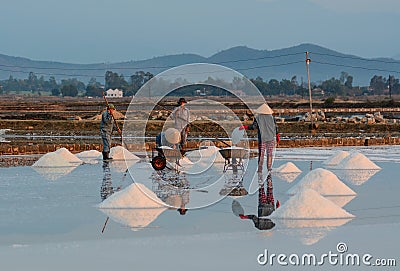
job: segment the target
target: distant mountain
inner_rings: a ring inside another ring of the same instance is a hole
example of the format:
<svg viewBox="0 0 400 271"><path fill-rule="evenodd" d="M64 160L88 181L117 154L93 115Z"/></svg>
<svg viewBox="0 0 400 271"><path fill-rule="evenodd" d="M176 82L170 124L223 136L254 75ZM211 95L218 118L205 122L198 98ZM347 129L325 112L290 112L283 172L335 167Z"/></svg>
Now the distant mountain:
<svg viewBox="0 0 400 271"><path fill-rule="evenodd" d="M310 52L311 65L310 65L311 81L317 82L332 78L339 78L342 71L346 72L354 78L353 85L359 85L364 86L369 85L370 79L375 75L381 75L387 78L390 73L399 78L400 61L392 59L368 59L345 54L312 44L302 44L293 47L275 50L258 50L242 46L235 47L221 51L207 58L194 54L184 54L163 56L141 61L133 61L114 63L81 64L41 61L36 61L25 58L0 55L0 79L6 79L11 75L15 78L27 78L30 71L39 76L43 75L47 78L52 75L58 80L70 77L75 77L87 83L91 77L96 77L97 81L103 82L105 72L109 70L122 74L127 78L139 70L147 71L156 74L172 67L192 63L211 63L220 64L236 70L250 78L261 77L265 80L276 79L290 79L296 75L298 82L307 81L307 77L305 61L305 51Z"/></svg>

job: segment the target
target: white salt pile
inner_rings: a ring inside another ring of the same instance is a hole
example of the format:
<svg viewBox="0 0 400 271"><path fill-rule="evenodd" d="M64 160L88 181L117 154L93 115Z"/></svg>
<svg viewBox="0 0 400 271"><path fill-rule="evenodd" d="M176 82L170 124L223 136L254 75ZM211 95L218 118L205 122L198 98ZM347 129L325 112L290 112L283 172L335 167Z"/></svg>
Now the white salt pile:
<svg viewBox="0 0 400 271"><path fill-rule="evenodd" d="M65 148L60 148L55 151L55 153L59 154L64 160L70 163L82 164L83 162L82 160L77 157L68 150Z"/></svg>
<svg viewBox="0 0 400 271"><path fill-rule="evenodd" d="M99 209L108 216L114 221L125 226L129 227L133 230L138 230L146 227L156 219L160 214L166 210L166 208L148 208L144 209Z"/></svg>
<svg viewBox="0 0 400 271"><path fill-rule="evenodd" d="M311 189L305 189L300 191L292 197L272 214L270 217L272 218L291 219L323 219L346 218L350 218L354 216L332 202L322 196L317 192Z"/></svg>
<svg viewBox="0 0 400 271"><path fill-rule="evenodd" d="M343 159L350 155L350 153L346 151L339 151L337 152L326 160L326 161L323 162L324 165L329 166L329 167L338 165Z"/></svg>
<svg viewBox="0 0 400 271"><path fill-rule="evenodd" d="M156 195L153 191L149 190L144 184L134 183L126 188L118 192L113 194L97 206L100 208L158 208L163 207L160 199Z"/></svg>
<svg viewBox="0 0 400 271"><path fill-rule="evenodd" d="M84 163L91 164L97 164L102 158L102 153L96 150L90 150L88 151L84 151L77 154L75 154L75 156L82 160Z"/></svg>
<svg viewBox="0 0 400 271"><path fill-rule="evenodd" d="M44 155L31 166L36 167L63 167L70 166L72 165L68 162L64 160L64 158L57 153L53 152L51 152Z"/></svg>
<svg viewBox="0 0 400 271"><path fill-rule="evenodd" d="M300 173L302 172L295 164L291 162L288 162L273 170L273 172L280 173Z"/></svg>
<svg viewBox="0 0 400 271"><path fill-rule="evenodd" d="M355 170L353 169L360 170L377 170L382 169L374 163L364 155L361 153L357 152L353 152L348 156L341 161L335 168L340 169L348 169Z"/></svg>
<svg viewBox="0 0 400 271"><path fill-rule="evenodd" d="M191 161L195 163L196 162L206 160L210 160L214 162L212 163L223 163L226 161L225 160L219 152L219 148L214 146L206 146L208 147L197 150L187 152L186 155Z"/></svg>
<svg viewBox="0 0 400 271"><path fill-rule="evenodd" d="M342 195L340 196L347 195L356 195L356 193L346 185L338 179L336 175L330 171L322 168L318 168L311 171L299 181L296 185L289 189L287 193L291 195L295 194L304 189L312 189L322 195L335 195L333 196Z"/></svg>
<svg viewBox="0 0 400 271"><path fill-rule="evenodd" d="M84 151L76 154L75 156L82 160L83 159L87 158L88 159L100 159L102 155L101 152L100 152L96 150L90 150L88 151Z"/></svg>
<svg viewBox="0 0 400 271"><path fill-rule="evenodd" d="M67 167L74 166L78 165L82 163L82 160L81 160L64 148L61 148L54 152L51 152L44 155L37 161L31 166L36 167Z"/></svg>
<svg viewBox="0 0 400 271"><path fill-rule="evenodd" d="M115 146L110 149L110 157L112 157L114 161L115 160L139 160L141 159L137 156L133 154L128 150L125 148L121 146Z"/></svg>

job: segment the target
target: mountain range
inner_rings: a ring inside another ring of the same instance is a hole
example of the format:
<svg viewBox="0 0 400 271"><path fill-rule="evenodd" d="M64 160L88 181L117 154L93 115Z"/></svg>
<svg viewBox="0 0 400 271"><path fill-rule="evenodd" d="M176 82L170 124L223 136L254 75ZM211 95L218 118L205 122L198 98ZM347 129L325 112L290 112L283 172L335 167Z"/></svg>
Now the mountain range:
<svg viewBox="0 0 400 271"><path fill-rule="evenodd" d="M212 63L224 65L241 73L249 78L261 77L266 81L273 79L290 79L295 75L299 83L308 81L305 60L305 52L309 52L311 81L317 83L334 77L338 79L343 71L354 77L353 85L367 86L374 75L381 75L387 78L390 74L398 78L400 73L400 60L385 58L378 58L370 59L342 53L313 44L301 44L292 47L274 50L259 50L240 46L221 51L209 57L205 57L194 54L184 54L163 56L145 60L113 63L79 64L31 60L27 58L9 56L0 54L0 80L7 79L11 75L15 78L27 78L30 71L34 72L39 78L42 74L45 78L53 76L58 80L75 77L86 83L93 77L99 82L104 82L104 73L109 70L124 75L127 80L134 73L141 70L155 74L176 66L192 63Z"/></svg>

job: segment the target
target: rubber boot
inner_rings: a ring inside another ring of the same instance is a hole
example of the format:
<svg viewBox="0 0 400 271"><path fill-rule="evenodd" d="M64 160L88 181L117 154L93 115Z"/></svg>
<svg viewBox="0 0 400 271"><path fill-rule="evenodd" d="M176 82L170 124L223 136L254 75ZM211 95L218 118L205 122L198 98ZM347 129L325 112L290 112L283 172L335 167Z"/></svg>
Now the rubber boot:
<svg viewBox="0 0 400 271"><path fill-rule="evenodd" d="M103 160L110 160L113 158L109 157L109 152L102 152L103 156Z"/></svg>

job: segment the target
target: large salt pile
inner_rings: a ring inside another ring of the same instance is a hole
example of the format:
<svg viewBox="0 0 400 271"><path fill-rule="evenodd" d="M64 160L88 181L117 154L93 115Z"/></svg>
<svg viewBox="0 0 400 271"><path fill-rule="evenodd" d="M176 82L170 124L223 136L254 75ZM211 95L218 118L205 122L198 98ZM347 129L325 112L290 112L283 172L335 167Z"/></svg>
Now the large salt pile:
<svg viewBox="0 0 400 271"><path fill-rule="evenodd" d="M121 146L115 146L110 149L110 157L112 157L114 161L115 160L139 160L141 159L137 156L133 154L128 150L125 148Z"/></svg>
<svg viewBox="0 0 400 271"><path fill-rule="evenodd" d="M326 161L323 162L323 164L329 167L338 165L343 159L350 155L350 153L346 151L339 151L337 152L326 160Z"/></svg>
<svg viewBox="0 0 400 271"><path fill-rule="evenodd" d="M311 171L305 176L296 185L289 189L287 193L290 195L296 194L301 190L306 188L314 190L322 195L328 195L335 196L342 195L340 196L347 195L356 195L356 193L346 185L338 179L336 175L330 171L322 168L318 168Z"/></svg>
<svg viewBox="0 0 400 271"><path fill-rule="evenodd" d="M125 226L129 227L133 230L138 230L146 227L156 219L162 212L166 210L166 208L147 208L143 209L99 209L108 216L114 221Z"/></svg>
<svg viewBox="0 0 400 271"><path fill-rule="evenodd" d="M271 218L292 219L322 219L345 218L350 218L354 216L332 202L322 196L317 192L311 189L305 189L300 191L279 208L270 216Z"/></svg>
<svg viewBox="0 0 400 271"><path fill-rule="evenodd" d="M145 185L137 183L133 183L125 189L113 194L101 203L99 204L98 208L158 208L163 207L160 199L156 195L153 191L149 190Z"/></svg>
<svg viewBox="0 0 400 271"><path fill-rule="evenodd" d="M374 163L364 155L361 153L357 152L353 152L348 156L341 161L335 168L339 169L358 170L380 170L381 168Z"/></svg>

